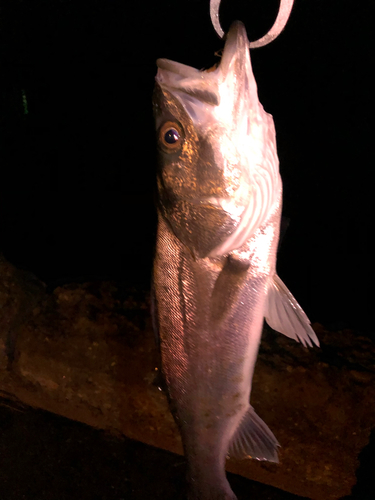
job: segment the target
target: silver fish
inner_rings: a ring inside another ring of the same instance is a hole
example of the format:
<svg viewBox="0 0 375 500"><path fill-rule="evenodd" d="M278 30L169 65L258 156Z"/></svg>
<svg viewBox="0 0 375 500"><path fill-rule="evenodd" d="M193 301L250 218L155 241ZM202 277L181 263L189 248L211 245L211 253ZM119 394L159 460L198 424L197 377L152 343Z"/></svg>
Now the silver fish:
<svg viewBox="0 0 375 500"><path fill-rule="evenodd" d="M276 260L282 200L282 188L276 149L275 129L272 116L266 113L259 101L248 48L249 44L243 23L235 22L230 28L219 67L211 71L203 71L165 59L159 59L153 102L157 133L159 164L157 177L158 189L158 231L153 277L163 371L173 412L179 426L188 467L189 500L236 500L225 475L225 462L227 455L237 458L251 457L260 460L277 461L277 439L249 403L252 378L262 331L264 317L272 328L307 345L319 343L307 317L276 273Z"/></svg>

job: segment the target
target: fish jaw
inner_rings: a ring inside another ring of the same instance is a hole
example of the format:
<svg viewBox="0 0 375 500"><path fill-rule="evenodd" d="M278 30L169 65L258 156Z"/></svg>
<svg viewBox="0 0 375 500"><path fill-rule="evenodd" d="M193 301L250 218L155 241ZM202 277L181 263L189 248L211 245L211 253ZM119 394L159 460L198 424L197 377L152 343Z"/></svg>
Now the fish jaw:
<svg viewBox="0 0 375 500"><path fill-rule="evenodd" d="M236 22L230 28L220 64L214 71L206 72L164 59L159 59L154 98L154 107L159 155L158 181L161 210L177 235L188 247L193 255L204 258L208 255L218 257L242 246L264 222L281 192L281 181L279 173L274 124L271 115L267 114L259 102L256 84L251 65L246 31L242 23ZM163 146L163 127L166 123L174 125L181 131L181 147L168 149Z"/></svg>

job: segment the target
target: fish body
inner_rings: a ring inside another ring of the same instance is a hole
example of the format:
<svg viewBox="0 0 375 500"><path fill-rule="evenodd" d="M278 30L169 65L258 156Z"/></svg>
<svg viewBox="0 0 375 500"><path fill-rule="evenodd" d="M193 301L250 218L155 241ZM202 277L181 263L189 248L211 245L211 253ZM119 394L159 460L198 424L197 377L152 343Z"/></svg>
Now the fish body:
<svg viewBox="0 0 375 500"><path fill-rule="evenodd" d="M159 161L157 178L158 186L158 227L153 279L163 372L173 413L179 426L188 467L189 500L232 500L236 499L225 476L225 461L228 454L237 458L251 457L261 460L277 461L277 440L265 423L259 418L250 404L251 383L260 341L264 316L272 327L306 345L318 342L306 316L276 273L276 260L282 203L282 186L279 170L273 119L259 103L256 84L252 71L245 27L236 21L229 31L220 65L214 71L204 72L164 59L159 60L153 103L157 134Z"/></svg>

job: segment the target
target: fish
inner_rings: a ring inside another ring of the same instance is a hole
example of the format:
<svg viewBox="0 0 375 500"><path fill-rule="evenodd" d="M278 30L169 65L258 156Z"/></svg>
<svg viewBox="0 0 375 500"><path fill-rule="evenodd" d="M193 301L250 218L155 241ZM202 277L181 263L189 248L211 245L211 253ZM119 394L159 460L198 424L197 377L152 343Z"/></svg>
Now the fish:
<svg viewBox="0 0 375 500"><path fill-rule="evenodd" d="M220 63L214 69L204 71L166 59L158 59L153 100L157 148L157 201L158 225L153 270L153 290L155 318L161 356L161 365L171 409L179 428L187 464L188 500L236 500L226 476L225 465L227 457L256 459L277 462L279 443L270 429L256 413L250 402L252 379L265 318L270 327L307 346L320 345L308 318L275 271L282 205L282 184L277 153L275 128L272 116L265 111L259 101L250 58L249 43L244 25L236 20L228 32Z"/></svg>

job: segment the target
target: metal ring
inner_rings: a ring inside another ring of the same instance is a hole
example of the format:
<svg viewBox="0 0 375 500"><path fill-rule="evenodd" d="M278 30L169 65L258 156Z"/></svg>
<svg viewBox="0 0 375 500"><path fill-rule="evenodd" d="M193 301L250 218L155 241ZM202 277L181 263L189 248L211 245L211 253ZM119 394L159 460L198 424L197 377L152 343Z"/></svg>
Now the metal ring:
<svg viewBox="0 0 375 500"><path fill-rule="evenodd" d="M280 0L280 5L278 14L274 24L267 34L258 40L249 43L249 48L257 48L266 45L275 40L284 28L289 18L293 6L294 0ZM224 33L219 22L219 9L221 0L210 0L210 17L215 30L221 39L224 35Z"/></svg>

